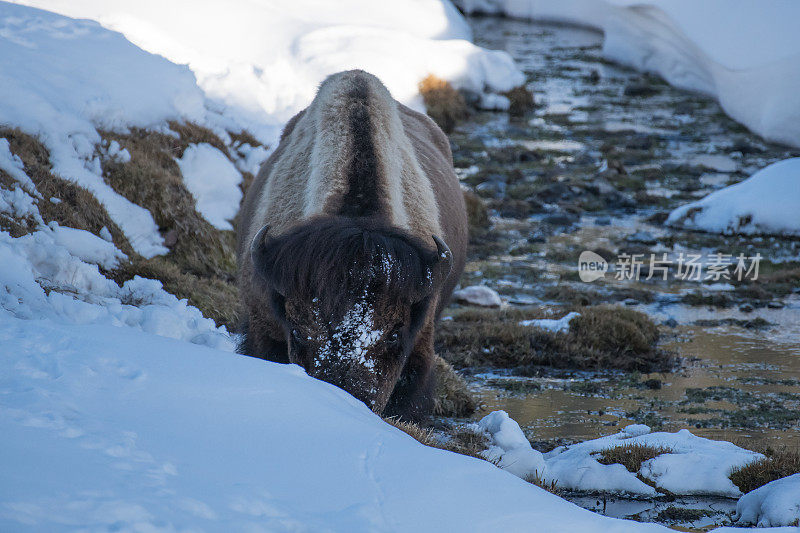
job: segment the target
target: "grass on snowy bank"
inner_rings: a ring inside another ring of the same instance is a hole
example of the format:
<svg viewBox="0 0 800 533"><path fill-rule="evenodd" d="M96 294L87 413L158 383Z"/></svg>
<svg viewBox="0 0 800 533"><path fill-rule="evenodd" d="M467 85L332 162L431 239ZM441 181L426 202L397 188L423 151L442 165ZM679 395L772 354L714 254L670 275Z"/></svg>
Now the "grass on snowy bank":
<svg viewBox="0 0 800 533"><path fill-rule="evenodd" d="M476 366L489 366L505 368L516 368L541 365L560 368L596 370L603 369L648 372L670 370L674 364L674 355L656 347L659 335L657 326L645 314L621 307L604 305L579 309L581 315L571 320L569 332L554 332L521 325L521 321L536 318L545 318L541 311L529 309L457 309L452 314L452 320L442 321L437 330L435 344L438 353L457 368Z"/></svg>

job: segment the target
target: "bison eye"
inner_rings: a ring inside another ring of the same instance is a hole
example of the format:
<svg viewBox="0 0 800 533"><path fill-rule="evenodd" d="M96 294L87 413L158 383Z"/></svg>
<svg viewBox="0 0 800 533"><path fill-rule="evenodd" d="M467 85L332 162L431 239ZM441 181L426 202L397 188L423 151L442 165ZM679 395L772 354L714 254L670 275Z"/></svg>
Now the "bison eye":
<svg viewBox="0 0 800 533"><path fill-rule="evenodd" d="M389 344L398 345L400 342L400 333L397 331L393 331L390 335L388 339Z"/></svg>

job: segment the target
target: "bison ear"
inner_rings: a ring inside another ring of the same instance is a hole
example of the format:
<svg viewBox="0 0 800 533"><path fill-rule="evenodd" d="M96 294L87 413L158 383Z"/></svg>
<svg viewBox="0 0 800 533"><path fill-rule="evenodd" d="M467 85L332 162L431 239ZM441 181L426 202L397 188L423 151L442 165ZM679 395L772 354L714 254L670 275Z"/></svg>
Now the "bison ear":
<svg viewBox="0 0 800 533"><path fill-rule="evenodd" d="M267 252L269 243L272 239L268 236L269 225L264 225L256 234L251 243L250 250L250 254L253 265L255 276L264 281L270 282L271 274L271 266L267 258Z"/></svg>
<svg viewBox="0 0 800 533"><path fill-rule="evenodd" d="M436 257L432 267L433 281L434 287L438 287L449 275L452 269L453 260L451 251L447 244L435 235L431 235L437 247Z"/></svg>

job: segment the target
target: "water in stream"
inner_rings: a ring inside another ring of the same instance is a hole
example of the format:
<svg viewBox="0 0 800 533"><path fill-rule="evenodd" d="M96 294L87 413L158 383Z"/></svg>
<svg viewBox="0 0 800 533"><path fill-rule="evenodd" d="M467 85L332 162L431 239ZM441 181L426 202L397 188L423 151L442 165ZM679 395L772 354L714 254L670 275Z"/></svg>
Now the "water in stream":
<svg viewBox="0 0 800 533"><path fill-rule="evenodd" d="M796 281L747 291L725 282L601 280L588 285L575 276L578 254L584 250L637 253L712 252L762 254L762 273L779 272L800 267L800 241L780 238L711 235L670 229L662 223L671 209L741 180L774 161L800 155L799 151L764 141L728 118L714 100L670 87L658 79L606 62L601 55L602 35L589 30L495 18L471 18L475 40L480 46L508 51L524 71L538 107L523 118L510 118L507 113L476 112L451 135L455 164L463 183L482 197L491 210L494 235L500 236L501 246L473 250L461 285L487 284L515 303L555 308L570 303L544 295L549 287L567 287L595 303L616 302L647 313L660 325L663 347L676 351L683 361L676 372L642 375L607 372L560 371L533 378L515 376L501 369L475 369L465 372L482 405L475 418L502 408L518 421L536 447L546 450L560 443L580 441L615 432L632 421L671 431L686 427L700 436L729 440L751 449L780 448L800 449L800 290ZM579 504L617 516L634 515L642 510L583 497ZM536 392L509 392L503 380L536 381ZM730 501L718 504L722 514L730 510ZM686 299L692 292L703 295L699 302ZM641 508L655 513L651 503ZM687 505L712 505L707 501Z"/></svg>

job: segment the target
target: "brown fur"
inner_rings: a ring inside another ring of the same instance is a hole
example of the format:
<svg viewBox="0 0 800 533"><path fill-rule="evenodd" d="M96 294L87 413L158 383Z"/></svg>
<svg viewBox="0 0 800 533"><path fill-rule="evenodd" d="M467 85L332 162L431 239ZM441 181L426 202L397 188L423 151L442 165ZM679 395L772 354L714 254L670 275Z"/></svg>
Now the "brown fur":
<svg viewBox="0 0 800 533"><path fill-rule="evenodd" d="M460 186L454 173L448 139L431 119L396 102L377 78L362 71L348 71L326 78L310 106L290 120L274 153L264 164L246 196L240 214L239 244L240 288L248 318L242 352L277 362L293 362L303 365L310 373L344 388L379 412L418 419L431 408L434 380L433 326L463 270L467 238L466 214ZM340 323L361 297L374 313L375 336L380 338L365 353L372 373L372 387L346 353L335 349L335 361L319 357L324 345L349 346ZM452 251L452 269L444 269L432 236L440 237ZM266 224L269 233L256 243L256 266L249 250L255 236ZM388 262L402 266L401 274L381 266Z"/></svg>

